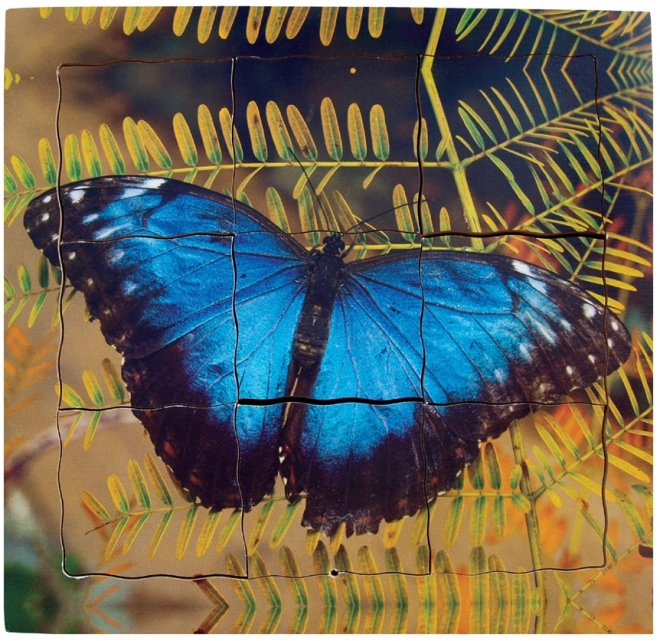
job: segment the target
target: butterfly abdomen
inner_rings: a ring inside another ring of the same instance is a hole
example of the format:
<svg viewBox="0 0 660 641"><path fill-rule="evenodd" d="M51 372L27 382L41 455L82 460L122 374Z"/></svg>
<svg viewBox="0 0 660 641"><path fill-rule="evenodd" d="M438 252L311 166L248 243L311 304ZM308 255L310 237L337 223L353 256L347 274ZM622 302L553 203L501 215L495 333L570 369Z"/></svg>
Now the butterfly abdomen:
<svg viewBox="0 0 660 641"><path fill-rule="evenodd" d="M330 330L330 322L343 269L343 262L340 258L319 253L315 256L311 274L309 278L307 290L294 336L292 355L292 371L300 369L312 374L313 370L318 371L327 343Z"/></svg>

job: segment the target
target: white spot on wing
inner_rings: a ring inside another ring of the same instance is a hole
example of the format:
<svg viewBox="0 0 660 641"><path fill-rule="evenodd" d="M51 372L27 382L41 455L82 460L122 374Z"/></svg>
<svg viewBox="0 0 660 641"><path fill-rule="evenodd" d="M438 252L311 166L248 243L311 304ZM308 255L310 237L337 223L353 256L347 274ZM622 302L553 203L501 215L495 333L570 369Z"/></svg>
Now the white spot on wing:
<svg viewBox="0 0 660 641"><path fill-rule="evenodd" d="M588 358L591 363L595 363L596 361L595 355L591 354L587 356L589 357Z"/></svg>
<svg viewBox="0 0 660 641"><path fill-rule="evenodd" d="M584 303L583 306L583 312L585 317L588 318L593 318L596 314L596 308L592 305L588 303Z"/></svg>
<svg viewBox="0 0 660 641"><path fill-rule="evenodd" d="M84 196L85 195L85 191L81 189L75 189L70 192L69 193L69 197L71 201L72 202L76 204L80 202Z"/></svg>
<svg viewBox="0 0 660 641"><path fill-rule="evenodd" d="M530 361L530 363L532 359L531 354L527 345L523 343L522 342L519 346L519 350L522 355L525 359L526 361Z"/></svg>
<svg viewBox="0 0 660 641"><path fill-rule="evenodd" d="M52 199L52 195L48 195L43 198L43 202L45 203L49 203Z"/></svg>
<svg viewBox="0 0 660 641"><path fill-rule="evenodd" d="M108 251L108 261L111 263L115 263L122 259L125 254L124 250L117 248Z"/></svg>
<svg viewBox="0 0 660 641"><path fill-rule="evenodd" d="M93 213L87 215L83 217L82 222L86 224L88 224L94 221L99 217L99 213Z"/></svg>
<svg viewBox="0 0 660 641"><path fill-rule="evenodd" d="M156 189L163 185L166 181L164 179L156 178L151 178L143 181L144 187L150 189Z"/></svg>
<svg viewBox="0 0 660 641"><path fill-rule="evenodd" d="M137 287L137 283L130 281L126 281L122 286L123 293L128 295L132 293Z"/></svg>
<svg viewBox="0 0 660 641"><path fill-rule="evenodd" d="M526 275L531 277L532 273L530 267L527 263L515 259L512 263L514 269L518 272Z"/></svg>
<svg viewBox="0 0 660 641"><path fill-rule="evenodd" d="M613 348L613 342L611 338L609 338L608 337L607 342L609 348Z"/></svg>
<svg viewBox="0 0 660 641"><path fill-rule="evenodd" d="M547 296L547 288L546 284L531 277L526 280L533 288L542 294Z"/></svg>
<svg viewBox="0 0 660 641"><path fill-rule="evenodd" d="M574 368L571 366L566 366L566 371L569 376L572 376L574 372Z"/></svg>
<svg viewBox="0 0 660 641"><path fill-rule="evenodd" d="M50 218L50 214L48 213L44 213L44 215L43 213L40 219L42 223L46 221Z"/></svg>
<svg viewBox="0 0 660 641"><path fill-rule="evenodd" d="M130 189L125 189L121 196L122 198L126 198L137 197L145 194L145 190L143 189L132 188Z"/></svg>
<svg viewBox="0 0 660 641"><path fill-rule="evenodd" d="M618 331L619 330L619 326L617 322L613 320L611 322L611 326L614 331Z"/></svg>

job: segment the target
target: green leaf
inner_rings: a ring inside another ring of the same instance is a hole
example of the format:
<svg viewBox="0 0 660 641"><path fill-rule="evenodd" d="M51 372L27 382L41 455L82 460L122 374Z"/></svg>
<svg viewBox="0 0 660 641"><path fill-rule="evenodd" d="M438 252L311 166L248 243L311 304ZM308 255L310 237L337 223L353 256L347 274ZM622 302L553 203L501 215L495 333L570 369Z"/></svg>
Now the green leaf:
<svg viewBox="0 0 660 641"><path fill-rule="evenodd" d="M512 629L515 634L526 634L528 631L531 613L531 590L528 573L526 574L524 568L519 568L518 572L512 576Z"/></svg>
<svg viewBox="0 0 660 641"><path fill-rule="evenodd" d="M250 533L246 547L248 556L251 556L256 551L265 531L273 509L275 505L275 500L271 499L262 506L259 516Z"/></svg>
<svg viewBox="0 0 660 641"><path fill-rule="evenodd" d="M200 9L200 13L197 31L197 38L200 43L206 43L210 36L218 7L206 6L202 6Z"/></svg>
<svg viewBox="0 0 660 641"><path fill-rule="evenodd" d="M458 110L460 116L463 122L471 136L473 140L482 151L485 149L485 145L484 140L481 134L477 128L473 120L463 107L459 107Z"/></svg>
<svg viewBox="0 0 660 641"><path fill-rule="evenodd" d="M322 100L321 107L321 113L322 125L326 149L330 157L336 161L340 161L343 155L343 145L340 131L335 109L331 99L326 97Z"/></svg>
<svg viewBox="0 0 660 641"><path fill-rule="evenodd" d="M506 524L506 507L505 498L502 496L496 496L493 502L493 532L501 539L504 535Z"/></svg>
<svg viewBox="0 0 660 641"><path fill-rule="evenodd" d="M207 551L214 537L220 521L221 511L217 511L209 510L208 512L198 539L195 552L197 557L201 558Z"/></svg>
<svg viewBox="0 0 660 641"><path fill-rule="evenodd" d="M508 630L511 612L511 592L509 582L504 563L500 556L496 555L492 555L488 557L488 569L490 573L490 595L491 599L490 620L490 634L504 634Z"/></svg>
<svg viewBox="0 0 660 641"><path fill-rule="evenodd" d="M111 361L107 358L102 360L101 367L103 378L112 398L120 402L123 402L125 394L125 387L116 369Z"/></svg>
<svg viewBox="0 0 660 641"><path fill-rule="evenodd" d="M391 598L396 607L390 618L390 623L389 634L404 634L407 630L409 614L409 597L407 584L402 563L395 548L385 550L385 566L388 573L388 583L390 587Z"/></svg>
<svg viewBox="0 0 660 641"><path fill-rule="evenodd" d="M104 561L109 561L113 554L117 544L129 521L129 517L124 515L117 523L107 543L105 552Z"/></svg>
<svg viewBox="0 0 660 641"><path fill-rule="evenodd" d="M335 580L329 576L331 569L329 557L325 546L322 541L319 541L313 555L312 559L314 571L317 575L320 596L324 608L335 608L337 600L337 588Z"/></svg>
<svg viewBox="0 0 660 641"><path fill-rule="evenodd" d="M53 186L57 183L57 170L48 138L42 138L39 140L38 149L39 157L42 173L48 185ZM5 189L6 187L6 180L5 182Z"/></svg>
<svg viewBox="0 0 660 641"><path fill-rule="evenodd" d="M489 578L487 573L488 567L485 553L482 547L474 547L469 555L468 568L469 575L468 582L470 598L469 621L469 632L472 634L487 634L489 631L489 605L490 591Z"/></svg>
<svg viewBox="0 0 660 641"><path fill-rule="evenodd" d="M293 105L288 105L286 110L288 121L295 139L302 154L307 160L316 161L318 157L318 151L311 133L304 118L298 109Z"/></svg>
<svg viewBox="0 0 660 641"><path fill-rule="evenodd" d="M163 477L155 461L151 455L147 453L145 456L144 465L151 484L162 503L169 507L173 507L173 498Z"/></svg>
<svg viewBox="0 0 660 641"><path fill-rule="evenodd" d="M415 227L405 191L403 185L398 184L394 187L393 194L393 206L398 230L400 231L404 239L412 244L416 241Z"/></svg>
<svg viewBox="0 0 660 641"><path fill-rule="evenodd" d="M205 151L209 161L216 164L220 164L222 159L222 154L219 141L218 134L209 109L206 105L202 104L198 106L198 124Z"/></svg>
<svg viewBox="0 0 660 641"><path fill-rule="evenodd" d="M64 143L64 162L67 174L71 181L79 181L82 177L82 166L80 149L77 137L73 133L66 136Z"/></svg>
<svg viewBox="0 0 660 641"><path fill-rule="evenodd" d="M528 513L531 509L531 505L528 498L522 494L513 494L512 498L512 502L515 508L524 513Z"/></svg>
<svg viewBox="0 0 660 641"><path fill-rule="evenodd" d="M486 534L487 512L487 496L478 496L472 506L470 512L468 526L468 534L470 542L474 547L482 545Z"/></svg>
<svg viewBox="0 0 660 641"><path fill-rule="evenodd" d="M362 161L366 158L367 152L367 145L365 129L360 109L356 103L351 103L348 109L348 128L350 145L352 154L357 160Z"/></svg>
<svg viewBox="0 0 660 641"><path fill-rule="evenodd" d="M241 516L242 512L238 509L235 509L231 514L221 530L219 536L218 541L216 546L216 550L218 553L222 551L228 543L236 528L236 527L241 520Z"/></svg>
<svg viewBox="0 0 660 641"><path fill-rule="evenodd" d="M468 476L473 489L481 491L485 489L485 477L484 460L481 448L477 456L468 467Z"/></svg>
<svg viewBox="0 0 660 641"><path fill-rule="evenodd" d="M149 167L149 160L146 149L139 130L138 126L132 118L126 117L123 121L123 131L126 144L130 155L134 165L138 171L148 171Z"/></svg>
<svg viewBox="0 0 660 641"><path fill-rule="evenodd" d="M290 528L298 511L302 504L302 499L298 498L292 503L287 505L271 533L271 537L269 543L269 547L272 549L277 548Z"/></svg>
<svg viewBox="0 0 660 641"><path fill-rule="evenodd" d="M438 577L440 600L443 606L438 615L438 620L437 631L441 634L455 634L458 630L461 607L461 594L457 577L450 559L445 550L440 550L436 556L436 570Z"/></svg>
<svg viewBox="0 0 660 641"><path fill-rule="evenodd" d="M418 575L416 580L419 606L418 613L418 619L416 632L419 634L435 634L436 630L436 622L438 599L438 593L437 582L435 576L429 573L429 551L426 545L422 545L417 548L415 570Z"/></svg>
<svg viewBox="0 0 660 641"><path fill-rule="evenodd" d="M535 426L538 433L554 457L565 470L566 467L566 460L561 451L552 437L546 429L540 424L535 422Z"/></svg>
<svg viewBox="0 0 660 641"><path fill-rule="evenodd" d="M82 131L81 138L82 157L85 163L85 166L90 177L95 178L100 176L103 174L103 170L97 146L90 131L86 129Z"/></svg>
<svg viewBox="0 0 660 641"><path fill-rule="evenodd" d="M157 550L161 542L170 521L174 514L174 510L169 510L164 513L162 518L157 527L152 538L147 555L147 559L150 560L154 557Z"/></svg>
<svg viewBox="0 0 660 641"><path fill-rule="evenodd" d="M487 157L497 166L507 179L510 185L524 206L531 214L535 214L534 206L516 181L512 172L503 161L493 154L487 152Z"/></svg>
<svg viewBox="0 0 660 641"><path fill-rule="evenodd" d="M321 8L320 38L321 42L324 46L328 46L332 40L334 33L338 16L339 10L337 7L329 7L325 6Z"/></svg>
<svg viewBox="0 0 660 641"><path fill-rule="evenodd" d="M129 535L127 537L122 548L122 554L125 555L129 552L133 544L146 522L150 518L151 514L150 512L145 512L136 520L130 529Z"/></svg>
<svg viewBox="0 0 660 641"><path fill-rule="evenodd" d="M390 149L389 137L386 124L384 110L380 104L374 104L370 111L370 128L372 144L374 154L379 160L384 161L389 157Z"/></svg>
<svg viewBox="0 0 660 641"><path fill-rule="evenodd" d="M83 382L88 395L90 399L95 405L103 405L105 400L97 379L93 372L89 370L84 370L82 376Z"/></svg>
<svg viewBox="0 0 660 641"><path fill-rule="evenodd" d="M33 326L36 321L45 301L47 296L47 292L42 292L38 297L35 302L30 312L27 324L29 328L33 327Z"/></svg>
<svg viewBox="0 0 660 641"><path fill-rule="evenodd" d="M265 30L266 41L270 44L274 43L279 36L287 14L288 7L282 7L272 6L270 9Z"/></svg>
<svg viewBox="0 0 660 641"><path fill-rule="evenodd" d="M176 36L181 36L184 32L188 24L192 14L193 7L184 7L180 6L176 9L173 21L173 31Z"/></svg>
<svg viewBox="0 0 660 641"><path fill-rule="evenodd" d="M111 130L106 124L102 124L99 129L99 133L101 144L109 164L113 173L117 175L124 174L126 169L124 160L115 138Z"/></svg>
<svg viewBox="0 0 660 641"><path fill-rule="evenodd" d="M363 8L356 6L348 6L346 9L346 29L348 37L352 40L354 40L358 37L362 20Z"/></svg>
<svg viewBox="0 0 660 641"><path fill-rule="evenodd" d="M305 583L301 578L301 574L292 552L287 546L281 546L279 552L279 557L282 570L291 591L294 602L298 608L306 608L309 600L307 588Z"/></svg>
<svg viewBox="0 0 660 641"><path fill-rule="evenodd" d="M34 189L36 185L36 181L32 172L21 156L17 155L12 155L10 159L13 168L21 183L28 189Z"/></svg>
<svg viewBox="0 0 660 641"><path fill-rule="evenodd" d="M137 30L141 32L147 30L154 21L158 15L160 11L161 7L155 6L143 6L140 10L138 18L137 26Z"/></svg>
<svg viewBox="0 0 660 641"><path fill-rule="evenodd" d="M176 557L179 560L183 559L187 550L198 515L199 505L193 505L188 510L181 524L175 549Z"/></svg>
<svg viewBox="0 0 660 641"><path fill-rule="evenodd" d="M17 184L14 178L7 167L5 165L4 170L4 188L6 192L10 194L16 192L18 188Z"/></svg>
<svg viewBox="0 0 660 641"><path fill-rule="evenodd" d="M309 12L310 7L294 6L291 11L285 32L287 39L293 39L297 36L305 21Z"/></svg>
<svg viewBox="0 0 660 641"><path fill-rule="evenodd" d="M101 30L107 30L111 24L117 12L118 7L103 7L101 9L99 21Z"/></svg>
<svg viewBox="0 0 660 641"><path fill-rule="evenodd" d="M108 478L107 483L112 499L118 511L125 514L129 513L129 502L128 497L119 477L112 473Z"/></svg>
<svg viewBox="0 0 660 641"><path fill-rule="evenodd" d="M182 158L185 163L190 166L196 166L198 161L198 155L190 127L182 114L178 111L173 118L173 127L175 136L179 149Z"/></svg>
<svg viewBox="0 0 660 641"><path fill-rule="evenodd" d="M222 10L219 26L219 36L223 39L227 39L230 33L236 17L239 7L235 6L224 6Z"/></svg>
<svg viewBox="0 0 660 641"><path fill-rule="evenodd" d="M290 233L290 229L287 216L279 194L274 187L268 187L266 193L266 198L269 217L271 221L286 233Z"/></svg>
<svg viewBox="0 0 660 641"><path fill-rule="evenodd" d="M73 408L84 408L85 406L83 401L81 398L68 384L64 383L62 386L62 401L68 405Z"/></svg>
<svg viewBox="0 0 660 641"><path fill-rule="evenodd" d="M497 490L501 489L502 481L502 474L497 452L493 444L489 441L486 445L484 451L484 456L490 484L493 489Z"/></svg>
<svg viewBox="0 0 660 641"><path fill-rule="evenodd" d="M102 523L108 523L111 519L110 514L100 501L91 493L85 490L82 494L82 501L86 508Z"/></svg>
<svg viewBox="0 0 660 641"><path fill-rule="evenodd" d="M264 13L264 7L250 6L246 27L246 36L249 43L254 44L258 37Z"/></svg>
<svg viewBox="0 0 660 641"><path fill-rule="evenodd" d="M236 129L232 123L232 117L228 109L224 107L219 111L219 117L224 140L232 159L237 163L242 163L244 156L243 149Z"/></svg>
<svg viewBox="0 0 660 641"><path fill-rule="evenodd" d="M368 27L370 35L374 38L379 38L382 33L384 22L385 13L386 9L381 7L369 7L368 12Z"/></svg>
<svg viewBox="0 0 660 641"><path fill-rule="evenodd" d="M134 494L139 505L148 510L151 506L151 501L149 492L146 481L138 462L134 459L129 459L128 468L129 477Z"/></svg>
<svg viewBox="0 0 660 641"><path fill-rule="evenodd" d="M359 584L355 575L352 564L344 546L340 545L337 552L334 556L334 564L339 573L340 586L344 600L350 609L359 608L360 602L360 593ZM390 551L386 551L386 560L387 558Z"/></svg>
<svg viewBox="0 0 660 641"><path fill-rule="evenodd" d="M413 132L413 146L414 152L416 159L418 156L425 161L428 154L429 145L428 136L428 126L425 118L421 118L421 133L419 130L419 119L415 124ZM420 152L418 155L418 147Z"/></svg>
<svg viewBox="0 0 660 641"><path fill-rule="evenodd" d="M93 413L87 428L83 442L83 448L86 452L91 446L92 441L99 422L103 414L99 411Z"/></svg>
<svg viewBox="0 0 660 641"><path fill-rule="evenodd" d="M274 101L268 101L266 108L266 114L267 120L271 134L273 140L278 154L282 159L288 162L294 160L293 148L292 141L281 113L280 109Z"/></svg>
<svg viewBox="0 0 660 641"><path fill-rule="evenodd" d="M137 27L139 17L140 7L130 6L126 7L124 16L123 25L123 30L125 35L130 35L134 32Z"/></svg>
<svg viewBox="0 0 660 641"><path fill-rule="evenodd" d="M146 149L160 168L165 169L171 169L173 165L171 157L163 143L149 123L141 119L137 124L140 135Z"/></svg>
<svg viewBox="0 0 660 641"><path fill-rule="evenodd" d="M464 497L460 495L452 499L445 523L443 541L446 547L451 547L456 542L462 521L464 509Z"/></svg>
<svg viewBox="0 0 660 641"><path fill-rule="evenodd" d="M313 199L307 187L304 187L301 192L298 201L299 216L301 224L302 231L306 233L311 243L316 246L320 241L319 226L317 222Z"/></svg>

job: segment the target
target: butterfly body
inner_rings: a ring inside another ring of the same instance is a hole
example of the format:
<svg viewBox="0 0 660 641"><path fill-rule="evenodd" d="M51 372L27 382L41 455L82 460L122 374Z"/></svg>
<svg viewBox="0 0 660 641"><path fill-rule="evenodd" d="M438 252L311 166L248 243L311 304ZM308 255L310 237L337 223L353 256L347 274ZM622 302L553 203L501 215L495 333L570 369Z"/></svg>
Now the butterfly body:
<svg viewBox="0 0 660 641"><path fill-rule="evenodd" d="M376 531L380 523L416 513L437 494L451 488L457 474L477 455L480 441L499 436L512 421L608 374L630 355L630 340L623 324L579 287L535 266L503 256L450 251L397 251L380 257L347 262L342 237L329 234L322 247L309 251L254 210L202 188L171 180L126 176L77 182L59 189L64 220L59 238L59 208L55 192L43 194L29 205L24 222L33 242L55 265L60 263L72 284L84 294L91 316L100 320L103 335L125 356L122 370L134 412L147 429L159 454L181 482L205 507L250 509L271 492L279 471L290 500L306 495L303 524L329 534L345 522L347 534Z"/></svg>

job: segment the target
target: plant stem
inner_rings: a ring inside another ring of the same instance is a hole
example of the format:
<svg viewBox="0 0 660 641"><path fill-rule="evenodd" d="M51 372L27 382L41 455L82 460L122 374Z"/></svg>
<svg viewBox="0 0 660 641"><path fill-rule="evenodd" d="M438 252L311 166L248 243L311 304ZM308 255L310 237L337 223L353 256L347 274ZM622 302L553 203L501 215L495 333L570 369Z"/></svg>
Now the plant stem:
<svg viewBox="0 0 660 641"><path fill-rule="evenodd" d="M543 558L538 517L536 509L536 500L533 495L529 470L526 464L523 438L520 423L516 419L509 429L512 442L514 461L521 466L522 474L520 485L522 493L530 500L530 510L525 516L536 585L540 592L540 608L535 620L534 633L541 634L544 630L547 608L547 582L544 570Z"/></svg>
<svg viewBox="0 0 660 641"><path fill-rule="evenodd" d="M481 232L481 227L476 209L468 183L465 167L461 162L457 153L452 134L432 72L436 52L446 13L446 9L438 9L435 18L421 67L421 75L424 81L440 131L443 140L447 141L445 149L456 184L466 220L471 232ZM472 247L476 250L482 250L484 246L482 238L475 237L471 239Z"/></svg>

